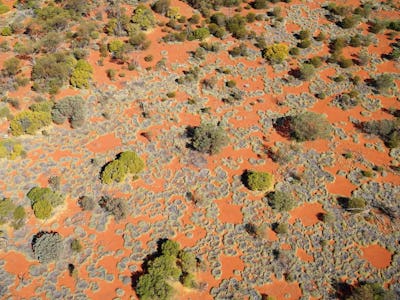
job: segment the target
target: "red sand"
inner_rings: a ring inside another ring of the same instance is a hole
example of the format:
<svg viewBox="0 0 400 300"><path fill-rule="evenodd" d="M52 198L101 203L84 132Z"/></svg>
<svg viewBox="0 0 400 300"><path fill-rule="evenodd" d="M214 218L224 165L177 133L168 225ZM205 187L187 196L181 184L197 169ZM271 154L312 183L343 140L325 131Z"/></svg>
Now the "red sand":
<svg viewBox="0 0 400 300"><path fill-rule="evenodd" d="M121 139L117 138L114 133L109 133L109 134L99 137L95 140L85 146L89 149L89 150L95 153L99 153L106 152L121 146L122 144Z"/></svg>
<svg viewBox="0 0 400 300"><path fill-rule="evenodd" d="M301 219L300 220L304 226L310 226L316 224L318 221L319 223L318 214L326 212L322 209L322 204L318 203L305 203L298 207L297 207L290 211L291 216L288 223L292 224L294 223L296 219Z"/></svg>
<svg viewBox="0 0 400 300"><path fill-rule="evenodd" d="M375 244L365 247L361 248L361 249L363 253L362 257L368 261L371 265L377 268L385 268L389 266L391 262L392 253L391 253L386 249L379 245Z"/></svg>

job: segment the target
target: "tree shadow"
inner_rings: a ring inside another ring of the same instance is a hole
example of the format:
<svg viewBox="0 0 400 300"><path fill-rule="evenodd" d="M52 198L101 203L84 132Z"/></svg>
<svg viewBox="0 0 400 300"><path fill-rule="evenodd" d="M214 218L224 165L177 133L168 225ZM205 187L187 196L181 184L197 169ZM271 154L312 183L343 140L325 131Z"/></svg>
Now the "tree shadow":
<svg viewBox="0 0 400 300"><path fill-rule="evenodd" d="M342 208L346 209L348 208L349 198L347 197L338 197L337 200L339 204Z"/></svg>
<svg viewBox="0 0 400 300"><path fill-rule="evenodd" d="M287 116L285 117L281 117L276 120L273 125L274 129L282 136L286 138L290 138L291 136L291 127L290 125L291 121L291 117Z"/></svg>
<svg viewBox="0 0 400 300"><path fill-rule="evenodd" d="M344 282L340 281L334 279L332 283L332 287L333 287L335 291L335 295L333 295L339 299L347 299L351 294L352 296L352 290L353 290L352 286Z"/></svg>

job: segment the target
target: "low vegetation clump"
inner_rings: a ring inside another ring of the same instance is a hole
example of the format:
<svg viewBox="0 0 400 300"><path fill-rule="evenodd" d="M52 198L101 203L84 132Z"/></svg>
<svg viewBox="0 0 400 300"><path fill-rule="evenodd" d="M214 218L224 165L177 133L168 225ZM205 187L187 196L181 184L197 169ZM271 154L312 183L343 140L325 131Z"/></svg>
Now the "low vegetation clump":
<svg viewBox="0 0 400 300"><path fill-rule="evenodd" d="M298 141L307 141L321 139L326 139L330 137L332 131L332 127L331 125L324 115L312 112L307 111L292 117L290 121L290 129L291 137Z"/></svg>
<svg viewBox="0 0 400 300"><path fill-rule="evenodd" d="M92 66L86 61L82 59L80 59L75 66L75 67L71 75L70 82L73 87L82 88L88 88L89 86L89 82L92 78L93 70Z"/></svg>
<svg viewBox="0 0 400 300"><path fill-rule="evenodd" d="M283 211L288 211L295 207L295 202L292 196L289 194L285 192L280 191L276 191L269 194L268 195L268 202L271 207L275 210L282 212Z"/></svg>
<svg viewBox="0 0 400 300"><path fill-rule="evenodd" d="M262 57L272 63L281 63L287 58L289 53L289 49L287 45L281 43L275 44L274 44L262 50Z"/></svg>
<svg viewBox="0 0 400 300"><path fill-rule="evenodd" d="M144 163L142 159L133 151L127 151L119 154L116 159L106 164L103 169L100 176L103 183L109 184L113 182L122 182L126 178L128 174L135 175L141 172L144 168Z"/></svg>
<svg viewBox="0 0 400 300"><path fill-rule="evenodd" d="M90 211L94 209L95 207L95 202L93 198L88 196L83 196L78 199L78 204L82 209L82 210L86 211Z"/></svg>
<svg viewBox="0 0 400 300"><path fill-rule="evenodd" d="M194 149L200 152L209 154L213 155L219 153L223 147L227 146L229 140L225 131L222 127L218 125L214 125L210 123L204 123L199 126L190 129L189 135L191 138L191 144Z"/></svg>
<svg viewBox="0 0 400 300"><path fill-rule="evenodd" d="M395 148L400 146L400 119L398 118L392 120L375 120L361 123L362 130L366 133L375 135L382 139L387 147L391 148Z"/></svg>
<svg viewBox="0 0 400 300"><path fill-rule="evenodd" d="M194 274L197 268L197 259L193 253L180 248L179 244L176 242L171 240L167 240L162 243L160 253L154 258L148 261L145 265L145 273L139 277L135 288L136 292L140 299L148 300L153 299L166 300L174 298L175 291L171 284L174 282L179 282L186 287L191 288L197 287Z"/></svg>
<svg viewBox="0 0 400 300"><path fill-rule="evenodd" d="M99 206L108 213L114 216L114 218L117 222L127 217L128 208L126 202L124 199L118 198L114 198L107 196L103 196L99 201Z"/></svg>
<svg viewBox="0 0 400 300"><path fill-rule="evenodd" d="M53 209L58 206L64 204L65 196L58 192L51 190L50 188L34 187L28 192L27 196L31 201L31 206L34 212L35 216L39 219L46 219L50 217Z"/></svg>
<svg viewBox="0 0 400 300"><path fill-rule="evenodd" d="M56 232L40 232L34 236L32 242L32 248L35 258L39 260L40 263L48 263L54 261L58 259L62 253L63 246L63 242L62 238L60 234Z"/></svg>
<svg viewBox="0 0 400 300"><path fill-rule="evenodd" d="M366 206L366 202L363 198L353 197L349 199L348 200L346 209L354 213L360 212L364 210Z"/></svg>
<svg viewBox="0 0 400 300"><path fill-rule="evenodd" d="M51 117L50 113L46 112L39 111L25 110L15 116L10 123L10 129L13 136L19 136L24 134L28 134L32 135L42 128L51 124Z"/></svg>
<svg viewBox="0 0 400 300"><path fill-rule="evenodd" d="M11 225L14 229L18 229L22 227L25 223L26 218L26 214L25 209L21 206L17 206L12 199L8 198L2 198L4 199L0 199L0 225L7 224L11 224Z"/></svg>
<svg viewBox="0 0 400 300"><path fill-rule="evenodd" d="M14 140L10 139L5 139L0 141L0 158L6 158L12 160L13 160L21 156L25 156L25 152L22 145L18 142Z"/></svg>
<svg viewBox="0 0 400 300"><path fill-rule="evenodd" d="M352 291L351 295L346 298L348 300L367 300L371 299L376 300L392 300L396 299L395 295L390 291L384 289L380 284L376 283L364 283L357 287Z"/></svg>
<svg viewBox="0 0 400 300"><path fill-rule="evenodd" d="M250 190L255 191L264 191L271 190L273 187L275 182L274 180L274 176L271 174L267 172L247 171L244 174L244 180L246 185Z"/></svg>
<svg viewBox="0 0 400 300"><path fill-rule="evenodd" d="M62 99L56 103L52 109L51 114L52 119L54 123L59 124L63 124L67 119L70 123L72 128L76 128L82 126L84 123L86 115L86 111L85 102L83 98L79 96L70 96Z"/></svg>

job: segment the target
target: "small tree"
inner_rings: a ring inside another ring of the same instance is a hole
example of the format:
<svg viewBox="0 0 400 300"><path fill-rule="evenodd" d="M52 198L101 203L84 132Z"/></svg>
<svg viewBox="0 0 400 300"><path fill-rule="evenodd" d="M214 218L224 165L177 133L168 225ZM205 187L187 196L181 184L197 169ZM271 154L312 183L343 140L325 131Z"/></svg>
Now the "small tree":
<svg viewBox="0 0 400 300"><path fill-rule="evenodd" d="M156 22L156 21L153 14L151 10L144 5L143 4L139 4L135 9L131 18L132 22L139 25L141 29L146 30L151 28L155 26Z"/></svg>
<svg viewBox="0 0 400 300"><path fill-rule="evenodd" d="M3 71L6 76L15 76L20 70L20 60L17 58L15 56L4 61L3 66Z"/></svg>
<svg viewBox="0 0 400 300"><path fill-rule="evenodd" d="M86 107L84 99L80 96L69 96L62 99L56 103L52 109L51 114L53 122L57 124L63 124L67 119L70 123L72 128L76 128L82 126L84 123L86 115Z"/></svg>
<svg viewBox="0 0 400 300"><path fill-rule="evenodd" d="M221 149L227 145L229 140L223 128L209 123L204 123L199 126L194 128L192 138L192 144L193 148L200 152L211 154L215 154L221 151Z"/></svg>
<svg viewBox="0 0 400 300"><path fill-rule="evenodd" d="M32 242L32 249L35 257L42 263L47 263L58 259L62 252L62 237L56 232L40 232L34 236Z"/></svg>
<svg viewBox="0 0 400 300"><path fill-rule="evenodd" d="M117 221L118 222L123 219L127 216L128 208L125 201L123 199L119 198L112 198L108 196L103 196L99 201L99 205L107 212L113 215L116 222Z"/></svg>
<svg viewBox="0 0 400 300"><path fill-rule="evenodd" d="M279 44L274 44L262 50L262 56L267 60L272 63L282 63L287 57L289 53L289 49L288 46L282 43L277 43Z"/></svg>
<svg viewBox="0 0 400 300"><path fill-rule="evenodd" d="M307 111L291 118L290 124L290 128L291 136L298 141L303 141L320 139L329 138L332 130L332 126L331 125L324 115L311 112Z"/></svg>
<svg viewBox="0 0 400 300"><path fill-rule="evenodd" d="M395 85L394 83L393 76L387 73L383 74L381 74L377 76L374 80L374 84L376 88L380 91L385 91L391 88Z"/></svg>
<svg viewBox="0 0 400 300"><path fill-rule="evenodd" d="M245 179L246 186L251 190L254 191L263 191L270 190L273 188L274 182L274 177L272 174L265 172L250 171L246 171L244 175Z"/></svg>

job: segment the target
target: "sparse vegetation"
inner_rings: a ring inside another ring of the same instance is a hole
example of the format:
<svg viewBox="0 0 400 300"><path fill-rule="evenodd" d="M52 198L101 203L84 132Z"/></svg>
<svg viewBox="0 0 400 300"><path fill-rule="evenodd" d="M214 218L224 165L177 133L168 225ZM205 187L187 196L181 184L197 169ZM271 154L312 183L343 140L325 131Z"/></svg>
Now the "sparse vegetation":
<svg viewBox="0 0 400 300"><path fill-rule="evenodd" d="M192 132L190 132L192 147L200 152L211 154L211 155L219 153L222 149L224 147L228 144L228 138L223 128L219 126L216 126L210 123L204 123L199 126L192 129Z"/></svg>

